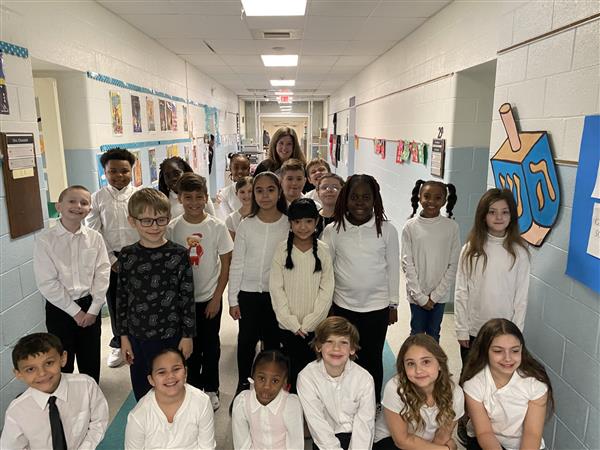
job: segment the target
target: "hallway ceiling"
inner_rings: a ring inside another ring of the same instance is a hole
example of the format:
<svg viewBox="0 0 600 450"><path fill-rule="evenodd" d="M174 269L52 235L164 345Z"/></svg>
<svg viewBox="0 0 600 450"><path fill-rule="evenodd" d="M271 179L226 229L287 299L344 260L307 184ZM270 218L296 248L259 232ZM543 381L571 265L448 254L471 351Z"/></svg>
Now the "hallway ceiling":
<svg viewBox="0 0 600 450"><path fill-rule="evenodd" d="M241 0L96 0L101 4L135 27L239 95L267 95L276 89L270 86L270 79L296 79L296 87L290 88L295 94L295 98L322 97L332 93L450 2L445 0L308 0L306 16L297 17L247 17L241 14ZM280 68L265 68L260 58L260 54L299 54L298 67ZM264 39L264 31L291 31L292 39Z"/></svg>

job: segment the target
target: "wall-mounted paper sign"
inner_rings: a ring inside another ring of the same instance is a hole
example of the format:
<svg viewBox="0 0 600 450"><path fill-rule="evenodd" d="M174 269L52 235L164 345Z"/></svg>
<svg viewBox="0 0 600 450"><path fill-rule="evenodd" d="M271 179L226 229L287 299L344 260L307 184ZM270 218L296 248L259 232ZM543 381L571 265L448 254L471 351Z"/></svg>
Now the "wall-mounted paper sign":
<svg viewBox="0 0 600 450"><path fill-rule="evenodd" d="M35 167L35 157L26 157L24 158L9 158L9 169L12 170L31 168Z"/></svg>

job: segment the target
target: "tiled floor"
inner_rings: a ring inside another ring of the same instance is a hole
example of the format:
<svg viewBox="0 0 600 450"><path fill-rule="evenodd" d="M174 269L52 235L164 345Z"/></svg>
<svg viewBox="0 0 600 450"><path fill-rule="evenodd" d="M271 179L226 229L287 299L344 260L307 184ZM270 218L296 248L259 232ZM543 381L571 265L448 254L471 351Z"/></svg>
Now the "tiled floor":
<svg viewBox="0 0 600 450"><path fill-rule="evenodd" d="M221 332L222 353L220 365L221 399L222 406L215 414L215 424L218 449L233 449L228 408L237 383L237 367L235 359L235 353L237 334L237 325L228 314L223 314ZM110 337L110 326L106 317L103 321L103 348L104 358L100 385L109 402L111 422L114 417L129 394L131 388L128 367L124 366L112 370L104 365ZM449 358L450 370L457 380L461 365L458 346L454 331L454 320L452 314L445 314L442 326L441 343ZM410 311L407 303L401 299L399 311L399 322L388 329L387 338L388 343L395 355L402 343L409 334Z"/></svg>

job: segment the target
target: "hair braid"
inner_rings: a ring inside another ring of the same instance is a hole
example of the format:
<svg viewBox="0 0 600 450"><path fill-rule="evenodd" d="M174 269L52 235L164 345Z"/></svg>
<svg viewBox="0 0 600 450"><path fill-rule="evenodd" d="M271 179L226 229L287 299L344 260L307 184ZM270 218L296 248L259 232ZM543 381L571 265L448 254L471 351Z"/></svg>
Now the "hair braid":
<svg viewBox="0 0 600 450"><path fill-rule="evenodd" d="M291 255L293 244L294 235L292 231L290 230L288 234L287 245L287 256L285 265L286 269L293 269L294 266L293 261Z"/></svg>
<svg viewBox="0 0 600 450"><path fill-rule="evenodd" d="M457 201L456 189L454 185L450 183L446 184L446 185L448 192L447 202L446 206L446 210L448 218L452 218L453 216L453 209Z"/></svg>
<svg viewBox="0 0 600 450"><path fill-rule="evenodd" d="M420 190L423 184L425 184L425 181L418 179L416 182L414 187L412 191L411 200L410 198L413 211L409 218L413 218L415 215L418 209L419 201L419 196Z"/></svg>
<svg viewBox="0 0 600 450"><path fill-rule="evenodd" d="M313 253L315 260L315 267L314 272L320 272L322 269L322 267L320 259L318 256L318 240L316 232L314 233L313 234Z"/></svg>

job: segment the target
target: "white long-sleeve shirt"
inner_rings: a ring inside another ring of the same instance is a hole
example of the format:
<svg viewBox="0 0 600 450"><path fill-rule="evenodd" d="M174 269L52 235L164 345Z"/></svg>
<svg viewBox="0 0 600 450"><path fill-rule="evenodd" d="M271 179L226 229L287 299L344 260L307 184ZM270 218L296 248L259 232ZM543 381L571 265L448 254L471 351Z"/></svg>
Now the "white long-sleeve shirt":
<svg viewBox="0 0 600 450"><path fill-rule="evenodd" d="M333 262L335 278L335 285L333 302L343 308L358 312L367 312L379 310L387 307L391 304L396 306L399 301L399 273L400 269L398 233L393 225L388 221L382 222L382 235L378 237L374 217L366 223L359 226L353 225L346 219L346 231L342 226L338 232L336 223L332 223L324 229L322 239L329 247Z"/></svg>
<svg viewBox="0 0 600 450"><path fill-rule="evenodd" d="M138 241L139 237L137 231L128 223L128 203L130 198L137 189L131 185L129 185L119 191L112 186L108 185L93 194L91 204L92 208L89 214L86 218L86 225L91 228L101 233L105 242L111 264L115 263L117 259L113 252L120 252L123 247L130 245Z"/></svg>
<svg viewBox="0 0 600 450"><path fill-rule="evenodd" d="M205 393L190 385L185 384L185 398L176 413L172 423L168 422L167 418L156 401L154 389L150 390L139 402L129 414L125 434L125 450L176 449L216 449L216 444L214 434L214 416L209 397Z"/></svg>
<svg viewBox="0 0 600 450"><path fill-rule="evenodd" d="M454 220L440 216L433 218L426 218L419 215L407 221L402 232L401 243L401 263L406 279L407 298L410 303L417 304L421 306L426 305L430 296L433 303L444 303L448 301L448 292L455 279L460 249L459 226Z"/></svg>
<svg viewBox="0 0 600 450"><path fill-rule="evenodd" d="M217 210L217 214L220 219L224 221L232 212L236 211L242 207L241 201L237 197L235 187L235 182L223 188L223 189L218 192L217 197L219 201L219 205Z"/></svg>
<svg viewBox="0 0 600 450"><path fill-rule="evenodd" d="M68 374L62 373L59 385L53 393L49 394L30 387L21 395L11 402L6 412L4 426L0 440L0 449L5 450L47 450L52 448L51 431L49 417L48 400L51 395L57 397L56 404L62 421L67 447L68 449L94 450L103 439L108 423L109 415L108 404L100 388L92 378L83 374Z"/></svg>
<svg viewBox="0 0 600 450"><path fill-rule="evenodd" d="M87 312L94 315L98 314L104 302L109 283L110 271L110 264L103 238L98 232L82 225L77 232L73 233L67 230L59 220L54 227L43 231L36 239L33 261L34 272L38 288L43 297L51 303L71 316L75 316L82 309L74 301L88 295L92 295L92 303Z"/></svg>
<svg viewBox="0 0 600 450"><path fill-rule="evenodd" d="M267 406L263 405L257 400L255 389L242 391L235 399L232 410L232 426L234 450L266 449L279 450L304 450L304 439L303 414L300 402L297 395L290 394L282 389L276 397Z"/></svg>
<svg viewBox="0 0 600 450"><path fill-rule="evenodd" d="M318 241L317 254L321 262L322 271L315 272L315 259L312 248L304 253L293 246L291 254L294 267L290 270L285 267L287 256L287 241L282 241L276 249L271 268L269 287L272 303L280 328L291 331L293 334L299 330L306 332L312 332L321 321L326 318L331 305L334 286L334 279L332 262L327 246L322 241Z"/></svg>
<svg viewBox="0 0 600 450"><path fill-rule="evenodd" d="M488 234L487 239L484 245L484 250L487 255L487 264L484 272L482 256L474 261L474 269L469 277L468 268L462 263L468 244L463 245L460 256L456 280L455 293L455 316L457 339L462 340L468 340L470 336L476 336L482 326L489 320L493 318L504 318L510 320L523 331L527 306L527 297L529 284L530 264L528 251L518 245L514 247L516 258L513 265L513 258L503 246L504 238L499 238Z"/></svg>
<svg viewBox="0 0 600 450"><path fill-rule="evenodd" d="M341 450L340 443L334 434L343 433L352 433L349 450L362 450L371 448L374 436L375 402L374 382L372 376L364 369L349 359L341 376L334 378L328 375L324 364L321 360L312 362L303 369L298 376L297 390L313 440L318 447L323 450Z"/></svg>
<svg viewBox="0 0 600 450"><path fill-rule="evenodd" d="M269 279L271 266L275 250L279 243L286 239L289 231L289 222L287 216L282 215L280 219L272 223L266 223L260 220L257 216L244 218L237 229L230 269L229 282L228 300L231 307L238 305L238 294L240 290L247 292L269 292Z"/></svg>

